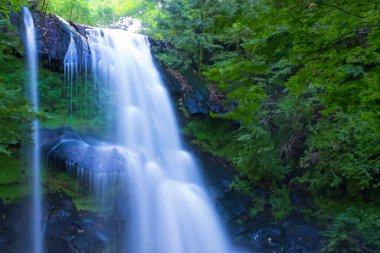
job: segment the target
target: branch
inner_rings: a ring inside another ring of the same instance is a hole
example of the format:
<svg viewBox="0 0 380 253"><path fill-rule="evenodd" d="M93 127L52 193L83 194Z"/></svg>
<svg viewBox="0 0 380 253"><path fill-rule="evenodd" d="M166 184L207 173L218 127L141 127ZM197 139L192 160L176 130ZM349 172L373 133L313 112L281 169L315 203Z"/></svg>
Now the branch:
<svg viewBox="0 0 380 253"><path fill-rule="evenodd" d="M355 244L355 245L364 250L367 252L375 253L375 251L364 246L360 244L359 243L357 240L353 240L353 241Z"/></svg>
<svg viewBox="0 0 380 253"><path fill-rule="evenodd" d="M351 13L342 8L338 6L325 3L321 2L320 2L317 4L324 6L322 5L337 9L337 10L341 10L340 11L352 16L362 19L366 17L364 17L353 13Z"/></svg>

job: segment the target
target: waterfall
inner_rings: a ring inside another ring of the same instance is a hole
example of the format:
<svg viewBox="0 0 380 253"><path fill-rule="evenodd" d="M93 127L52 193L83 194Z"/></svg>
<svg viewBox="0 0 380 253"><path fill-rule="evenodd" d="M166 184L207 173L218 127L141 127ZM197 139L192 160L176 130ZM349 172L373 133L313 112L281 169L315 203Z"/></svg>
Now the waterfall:
<svg viewBox="0 0 380 253"><path fill-rule="evenodd" d="M42 217L41 182L40 167L39 121L37 119L33 121L33 132L32 136L33 142L31 162L32 168L32 208L31 221L32 227L31 232L33 244L32 251L34 253L43 253L42 224ZM25 27L25 42L27 55L28 69L29 74L28 81L28 92L29 98L35 112L39 112L38 85L38 66L36 45L34 23L29 9L24 7L23 10L23 15Z"/></svg>
<svg viewBox="0 0 380 253"><path fill-rule="evenodd" d="M116 124L114 133L118 152L123 154L128 164L123 172L119 176L124 178L127 195L121 204L128 219L128 225L123 248L120 252L147 253L224 253L231 252L229 245L211 199L206 192L200 173L192 157L184 148L181 141L173 109L170 102L169 96L155 67L151 54L148 39L144 36L119 30L101 29L88 29L92 61L92 76L94 83L115 91ZM102 170L96 173L103 175Z"/></svg>

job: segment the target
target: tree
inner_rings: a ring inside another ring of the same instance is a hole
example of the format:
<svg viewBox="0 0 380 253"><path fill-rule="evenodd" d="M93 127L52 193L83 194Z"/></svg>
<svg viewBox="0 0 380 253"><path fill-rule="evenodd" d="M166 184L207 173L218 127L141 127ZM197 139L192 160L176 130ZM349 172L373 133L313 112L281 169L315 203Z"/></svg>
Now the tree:
<svg viewBox="0 0 380 253"><path fill-rule="evenodd" d="M8 17L11 11L17 12L21 10L21 6L23 6L27 5L27 2L24 0L1 0L0 9L0 13L1 13L7 17Z"/></svg>

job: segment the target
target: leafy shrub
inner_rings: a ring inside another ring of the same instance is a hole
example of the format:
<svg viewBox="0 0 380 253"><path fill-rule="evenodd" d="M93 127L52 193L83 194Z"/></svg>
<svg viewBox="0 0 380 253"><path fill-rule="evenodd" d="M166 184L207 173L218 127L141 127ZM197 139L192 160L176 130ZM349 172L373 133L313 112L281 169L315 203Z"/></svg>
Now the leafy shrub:
<svg viewBox="0 0 380 253"><path fill-rule="evenodd" d="M376 214L372 214L362 210L351 207L344 212L336 216L332 224L328 226L327 231L323 234L327 237L327 242L321 251L322 252L347 253L352 252L380 252L380 215Z"/></svg>

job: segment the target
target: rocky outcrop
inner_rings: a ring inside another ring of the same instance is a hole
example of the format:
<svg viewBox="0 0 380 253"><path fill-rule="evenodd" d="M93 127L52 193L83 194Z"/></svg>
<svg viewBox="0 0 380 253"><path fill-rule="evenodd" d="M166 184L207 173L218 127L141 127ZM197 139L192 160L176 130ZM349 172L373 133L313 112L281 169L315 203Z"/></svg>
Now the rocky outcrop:
<svg viewBox="0 0 380 253"><path fill-rule="evenodd" d="M60 128L56 129L44 129L41 131L42 141L41 145L43 152L49 161L60 168L65 168L69 165L75 166L77 170L81 168L100 173L106 172L108 173L125 171L124 170L127 164L127 162L120 152L117 146L106 144L90 138L83 139L75 132L68 128Z"/></svg>
<svg viewBox="0 0 380 253"><path fill-rule="evenodd" d="M71 35L75 42L80 62L84 62L86 58L88 58L90 54L90 49L87 41L85 29L86 27L72 22L68 22L52 14L47 14L36 11L32 11L33 20L36 31L37 48L39 53L40 59L46 59L49 67L58 70L62 70L63 66L64 58L69 47ZM25 30L23 21L22 12L11 14L11 22L18 27L20 35L23 37L24 31Z"/></svg>
<svg viewBox="0 0 380 253"><path fill-rule="evenodd" d="M111 252L108 250L120 247L121 237L125 222L116 213L107 217L100 217L95 213L87 211L78 211L75 206L71 198L61 193L45 195L44 206L44 241L46 249L46 253L92 253ZM30 215L29 217L30 202L27 198L17 203L9 205L5 205L0 201L0 252L5 253L28 252L31 245L30 241L31 237L29 231Z"/></svg>
<svg viewBox="0 0 380 253"><path fill-rule="evenodd" d="M181 72L177 70L165 67L162 63L156 60L156 65L168 89L177 100L177 104L181 106L185 106L191 114L207 114L211 111L217 113L225 113L229 110L222 101L225 99L225 95L212 86L210 87L190 69ZM149 39L150 44L154 48L153 52L159 52L171 47L169 44L153 39Z"/></svg>
<svg viewBox="0 0 380 253"><path fill-rule="evenodd" d="M112 215L107 218L101 217L92 212L86 211L78 211L70 198L61 194L56 194L47 196L46 224L45 237L48 252L61 253L67 253L88 252L95 253L108 252L112 248L119 247L117 244L124 228L124 222L119 219L117 215Z"/></svg>

